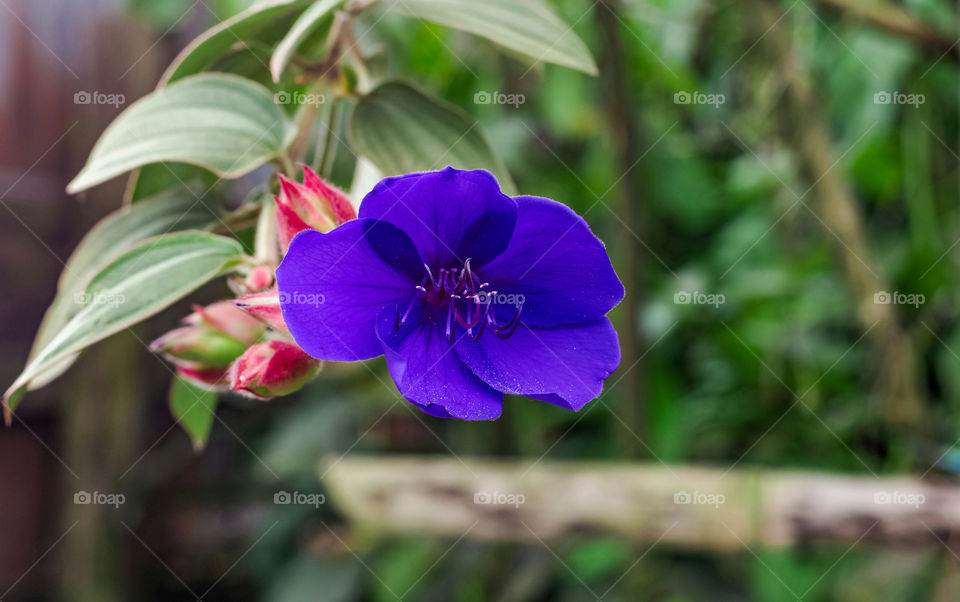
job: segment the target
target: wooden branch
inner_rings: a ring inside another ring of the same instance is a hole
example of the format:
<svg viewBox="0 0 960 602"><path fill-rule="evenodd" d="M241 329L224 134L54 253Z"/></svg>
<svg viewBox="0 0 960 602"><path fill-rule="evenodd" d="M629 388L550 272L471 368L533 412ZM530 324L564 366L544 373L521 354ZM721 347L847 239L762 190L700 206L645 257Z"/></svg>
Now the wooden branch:
<svg viewBox="0 0 960 602"><path fill-rule="evenodd" d="M946 55L956 63L960 63L960 44L946 36L940 31L928 24L915 18L897 6L889 4L879 5L867 3L862 0L818 0L821 5L838 10L845 16L851 17L883 31L911 41L938 57Z"/></svg>
<svg viewBox="0 0 960 602"><path fill-rule="evenodd" d="M529 460L507 462L449 458L348 456L324 459L320 468L331 501L363 532L402 535L415 534L506 541L549 541L577 533L615 534L646 544L658 541L671 545L701 549L728 550L757 545L780 546L819 542L903 545L938 545L960 530L960 485L907 478L881 478L800 472L731 470L636 463L566 463Z"/></svg>

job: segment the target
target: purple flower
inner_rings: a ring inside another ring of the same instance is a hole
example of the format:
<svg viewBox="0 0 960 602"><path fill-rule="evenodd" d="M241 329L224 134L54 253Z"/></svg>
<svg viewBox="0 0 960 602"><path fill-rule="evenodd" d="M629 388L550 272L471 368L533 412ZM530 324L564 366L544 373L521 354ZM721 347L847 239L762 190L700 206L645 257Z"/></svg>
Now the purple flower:
<svg viewBox="0 0 960 602"><path fill-rule="evenodd" d="M473 420L494 419L500 415L504 393L524 395L577 411L600 394L605 379L619 366L620 354L617 334L605 314L623 298L624 290L611 265L602 242L593 235L584 220L563 204L545 198L504 196L495 178L486 171L461 171L451 168L384 179L363 199L358 217L327 233L308 230L295 236L277 274L284 320L298 345L315 358L339 361L363 360L385 354L390 373L404 397L433 416Z"/></svg>

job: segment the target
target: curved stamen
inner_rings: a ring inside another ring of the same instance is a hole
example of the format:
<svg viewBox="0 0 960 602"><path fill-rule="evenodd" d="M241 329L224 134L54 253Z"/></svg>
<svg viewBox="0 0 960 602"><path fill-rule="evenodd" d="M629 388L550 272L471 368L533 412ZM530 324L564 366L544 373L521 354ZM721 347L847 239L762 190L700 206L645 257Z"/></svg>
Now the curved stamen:
<svg viewBox="0 0 960 602"><path fill-rule="evenodd" d="M430 268L427 264L424 264L427 274L426 274L430 281L431 285L436 286L436 282L434 278L433 274Z"/></svg>
<svg viewBox="0 0 960 602"><path fill-rule="evenodd" d="M498 290L487 290L491 283L482 281L471 265L469 257L460 268L440 268L436 273L425 263L425 272L421 283L415 287L416 292L402 316L398 308L395 323L397 330L403 325L411 314L414 304L421 300L437 309L446 310L444 335L451 344L455 337L457 327L463 328L472 340L477 341L488 327L499 337L505 339L511 337L518 326L523 303L516 305L516 310L510 319L503 323L499 322L492 307L498 300Z"/></svg>
<svg viewBox="0 0 960 602"><path fill-rule="evenodd" d="M513 317L509 320L507 324L502 327L494 329L497 336L502 339L506 339L513 335L519 323L519 317L522 310L522 304L517 306L517 310Z"/></svg>
<svg viewBox="0 0 960 602"><path fill-rule="evenodd" d="M449 342L453 341L454 332L452 326L452 318L455 312L455 303L453 299L452 300L453 295L451 295L451 299L449 305L446 323L446 336Z"/></svg>

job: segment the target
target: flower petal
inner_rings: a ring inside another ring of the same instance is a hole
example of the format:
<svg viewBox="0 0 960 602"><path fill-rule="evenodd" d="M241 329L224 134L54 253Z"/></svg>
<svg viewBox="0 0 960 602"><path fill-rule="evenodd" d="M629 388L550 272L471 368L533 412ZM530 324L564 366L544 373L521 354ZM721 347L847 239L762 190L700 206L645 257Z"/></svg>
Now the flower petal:
<svg viewBox="0 0 960 602"><path fill-rule="evenodd" d="M458 267L470 258L474 266L483 265L499 255L508 245L516 223L517 203L500 191L497 181L491 174L483 170L461 171L449 167L441 171L413 174L383 179L361 202L359 214L361 218L371 218L393 223L409 235L425 260L433 268Z"/></svg>
<svg viewBox="0 0 960 602"><path fill-rule="evenodd" d="M518 217L512 240L506 250L481 271L482 277L502 294L524 295L521 321L534 326L554 326L595 320L602 317L623 298L624 288L613 269L603 243L592 233L584 220L565 205L549 199L534 197L517 197Z"/></svg>
<svg viewBox="0 0 960 602"><path fill-rule="evenodd" d="M461 341L456 348L457 355L480 379L493 388L504 393L532 396L577 411L601 393L604 381L620 364L620 352L617 334L608 318L578 325L553 328L533 328L521 323L511 337L502 339L489 332L483 334L478 341Z"/></svg>
<svg viewBox="0 0 960 602"><path fill-rule="evenodd" d="M412 298L420 278L409 273L421 261L408 237L393 225L373 220L352 220L327 233L307 229L295 237L277 272L277 278L284 322L299 346L315 358L342 361L354 361L376 357L384 352L375 332L376 317L386 305Z"/></svg>
<svg viewBox="0 0 960 602"><path fill-rule="evenodd" d="M474 420L491 420L499 417L502 409L502 395L485 384L461 363L453 349L453 345L445 338L443 318L422 303L410 312L404 323L397 330L398 306L389 307L381 312L377 325L377 334L382 343L391 376L403 396L427 413L435 416Z"/></svg>

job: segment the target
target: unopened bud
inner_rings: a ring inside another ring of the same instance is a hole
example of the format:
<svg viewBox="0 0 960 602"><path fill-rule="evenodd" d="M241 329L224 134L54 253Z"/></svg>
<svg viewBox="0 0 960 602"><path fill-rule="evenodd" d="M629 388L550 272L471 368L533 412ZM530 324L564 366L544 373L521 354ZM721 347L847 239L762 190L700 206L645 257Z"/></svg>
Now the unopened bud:
<svg viewBox="0 0 960 602"><path fill-rule="evenodd" d="M322 362L309 356L295 344L285 341L273 340L251 346L230 368L230 384L232 390L262 400L289 394L299 389L315 376L319 370Z"/></svg>
<svg viewBox="0 0 960 602"><path fill-rule="evenodd" d="M234 302L237 306L262 321L275 330L283 331L287 331L287 327L284 323L278 289L273 290L246 296L235 299Z"/></svg>
<svg viewBox="0 0 960 602"><path fill-rule="evenodd" d="M200 306L194 306L194 313L188 316L183 320L185 324L196 326L203 326L214 329L249 345L259 340L265 328L261 322L240 309L231 301L220 301L204 307Z"/></svg>
<svg viewBox="0 0 960 602"><path fill-rule="evenodd" d="M252 293L256 293L264 291L274 284L274 272L271 268L264 266L257 266L250 271L244 281L245 286L248 291Z"/></svg>
<svg viewBox="0 0 960 602"><path fill-rule="evenodd" d="M202 389L211 390L226 390L229 383L227 377L228 369L201 369L192 367L188 365L177 365L177 372L180 377L188 381Z"/></svg>
<svg viewBox="0 0 960 602"><path fill-rule="evenodd" d="M345 193L325 181L308 167L304 165L304 183L301 184L280 175L281 194L276 197L278 234L281 246L285 251L294 236L302 230L313 229L326 232L345 222L357 217L356 211Z"/></svg>
<svg viewBox="0 0 960 602"><path fill-rule="evenodd" d="M226 368L241 354L245 351L248 345L244 342L211 328L206 328L194 326L185 326L170 331L153 342L150 346L151 351L165 354L174 361L177 360L213 369L218 368Z"/></svg>
<svg viewBox="0 0 960 602"><path fill-rule="evenodd" d="M210 385L223 379L226 369L252 344L261 338L266 329L262 322L228 301L222 301L205 307L195 306L194 312L182 320L184 325L165 334L151 343L150 349L163 355L180 370L185 378L198 383Z"/></svg>

